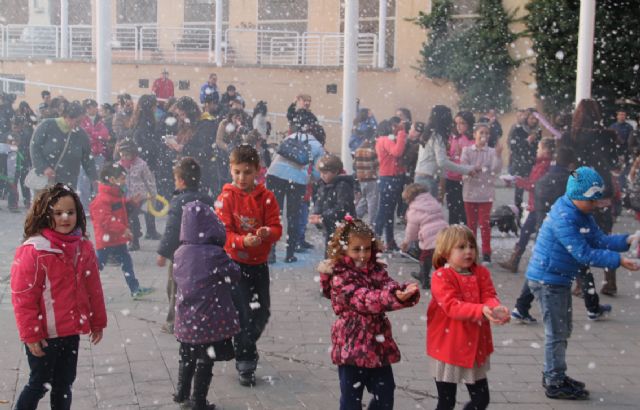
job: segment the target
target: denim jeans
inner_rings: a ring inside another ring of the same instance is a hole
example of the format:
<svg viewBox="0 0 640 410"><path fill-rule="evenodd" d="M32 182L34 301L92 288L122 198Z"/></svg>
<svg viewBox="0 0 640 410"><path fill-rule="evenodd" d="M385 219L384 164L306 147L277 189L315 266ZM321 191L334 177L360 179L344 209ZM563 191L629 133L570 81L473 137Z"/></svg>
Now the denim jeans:
<svg viewBox="0 0 640 410"><path fill-rule="evenodd" d="M380 176L378 180L379 203L378 212L376 217L375 230L376 236L381 237L385 232L385 243L389 245L395 244L394 231L394 221L395 211L398 199L398 195L402 192L404 180L404 175L397 176Z"/></svg>
<svg viewBox="0 0 640 410"><path fill-rule="evenodd" d="M241 373L255 371L259 357L256 344L267 324L270 314L270 280L269 269L266 263L258 265L248 265L239 263L242 272L240 281L232 287L232 297L239 316L241 331L233 337L236 360L236 369Z"/></svg>
<svg viewBox="0 0 640 410"><path fill-rule="evenodd" d="M285 200L286 198L286 215L287 225L286 254L287 257L293 256L295 247L298 241L299 221L299 209L304 197L306 190L306 185L294 183L271 175L267 175L266 187L273 192L280 208L280 214L283 216Z"/></svg>
<svg viewBox="0 0 640 410"><path fill-rule="evenodd" d="M91 181L87 175L83 167L81 167L78 177L77 184L77 192L86 213L90 212L89 211L89 206L90 200L92 193L92 188ZM97 155L93 157L96 168L98 176L105 162L105 158L101 155Z"/></svg>
<svg viewBox="0 0 640 410"><path fill-rule="evenodd" d="M136 278L133 265L132 259L128 251L126 244L122 244L97 250L97 254L99 263L99 269L102 271L108 260L109 256L113 256L121 266L122 271L126 282L132 294L139 289L139 284Z"/></svg>
<svg viewBox="0 0 640 410"><path fill-rule="evenodd" d="M439 186L439 179L429 175L423 174L416 174L414 182L422 185L426 186L429 192L434 198L438 198Z"/></svg>
<svg viewBox="0 0 640 410"><path fill-rule="evenodd" d="M72 396L72 385L76 377L77 364L79 347L79 335L47 339L48 346L42 348L46 355L42 357L33 356L25 344L30 371L29 380L23 389L15 405L14 410L34 410L38 407L38 403L48 390L46 383L51 389L50 399L51 409L62 410L67 410L71 408Z"/></svg>
<svg viewBox="0 0 640 410"><path fill-rule="evenodd" d="M362 401L363 391L365 387L373 396L367 409L372 410L393 409L394 405L394 396L395 384L391 365L377 368L366 368L349 365L339 365L338 369L340 384L341 395L340 400L340 410L362 410Z"/></svg>
<svg viewBox="0 0 640 410"><path fill-rule="evenodd" d="M306 231L308 223L309 211L310 206L310 202L303 200L300 205L298 225L297 241L298 241L297 245L301 244L305 239Z"/></svg>
<svg viewBox="0 0 640 410"><path fill-rule="evenodd" d="M375 224L379 203L379 194L377 181L372 180L370 181L364 181L360 182L360 187L362 196L356 207L356 213L358 218L362 219L365 214L367 215L367 223L371 225Z"/></svg>
<svg viewBox="0 0 640 410"><path fill-rule="evenodd" d="M567 368L566 361L566 352L568 341L572 331L572 296L570 287L546 284L536 281L529 280L528 284L532 292L539 299L545 331L544 375L547 385L554 386L560 385L565 378Z"/></svg>

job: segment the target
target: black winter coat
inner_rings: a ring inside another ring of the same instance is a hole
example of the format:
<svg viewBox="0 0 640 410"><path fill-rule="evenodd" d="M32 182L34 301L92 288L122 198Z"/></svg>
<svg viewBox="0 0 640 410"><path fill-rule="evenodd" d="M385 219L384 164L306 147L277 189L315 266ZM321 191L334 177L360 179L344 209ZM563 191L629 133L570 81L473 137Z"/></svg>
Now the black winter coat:
<svg viewBox="0 0 640 410"><path fill-rule="evenodd" d="M214 206L214 200L206 194L195 189L179 190L174 192L174 195L170 202L170 207L166 224L165 231L160 241L157 253L162 256L173 261L175 251L177 250L180 244L180 234L183 210L183 206L190 202L198 200L210 206Z"/></svg>
<svg viewBox="0 0 640 410"><path fill-rule="evenodd" d="M511 154L510 161L510 173L514 175L525 177L529 175L535 163L536 157L537 146L541 138L541 134L539 130L530 130L527 126L516 125L509 136L509 145ZM531 133L537 134L533 143L529 143L527 139Z"/></svg>
<svg viewBox="0 0 640 410"><path fill-rule="evenodd" d="M323 219L323 224L327 230L333 232L335 229L335 223L342 220L348 214L355 216L355 210L354 200L355 181L352 175L337 175L328 185L321 180L317 182L317 189L314 198L313 214L321 215Z"/></svg>
<svg viewBox="0 0 640 410"><path fill-rule="evenodd" d="M535 200L534 208L537 213L537 226L539 227L549 211L551 207L559 197L563 196L566 190L566 186L570 173L568 168L556 165L552 165L549 169L547 173L538 180L535 185L535 192L534 196Z"/></svg>

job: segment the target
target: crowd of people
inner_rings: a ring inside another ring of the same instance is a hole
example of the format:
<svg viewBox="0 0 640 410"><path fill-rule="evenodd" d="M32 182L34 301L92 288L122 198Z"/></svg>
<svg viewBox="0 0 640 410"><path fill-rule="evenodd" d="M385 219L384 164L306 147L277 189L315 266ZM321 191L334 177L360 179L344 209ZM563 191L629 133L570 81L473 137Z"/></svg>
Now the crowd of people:
<svg viewBox="0 0 640 410"><path fill-rule="evenodd" d="M69 409L80 334L90 333L93 344L99 342L107 322L99 272L109 261L119 264L132 297L138 299L154 291L138 283L130 253L140 249L140 213L144 216L147 240L159 240L157 266L167 266L168 315L162 329L178 338L180 363L175 401L194 410L214 408L206 399L215 361L235 359L240 385L255 386L258 357L257 343L270 317L269 265L276 262L275 245L284 233L281 218L286 215L285 264L297 261L296 254L315 247L304 239L307 225L323 230L325 259L320 265L322 293L330 300L338 318L332 329L332 361L338 366L341 391L340 409L360 409L364 386L373 393L372 408L393 408L393 364L401 358L385 312L414 306L420 298L419 284L394 282L378 257L379 252L405 251L420 260L420 271L413 274L422 288L431 288L432 297L427 316L427 353L432 359L440 409L454 409L457 383L466 383L473 408L484 409L490 404L487 374L492 347L490 323L503 324L513 319L526 324L536 322L529 312L534 296L540 300L546 336L543 384L548 398L584 399L590 396L583 383L566 376L565 350L571 327L571 284L576 279L590 319L602 319L612 308L599 302L591 267L605 268L604 295L616 295L616 268L640 269L633 261L618 255L639 241L636 235L609 235L624 201L621 192L639 185L639 135L620 110L612 127L605 128L599 103L583 99L572 115L559 115L550 122L534 109L521 110L506 137L493 109L481 116L436 104L425 122L413 121L410 109L398 108L393 116L378 122L370 109L359 108L349 143L354 170L346 170L339 156L325 150L326 132L311 110L311 95L299 94L287 109L288 135L274 148L266 144L271 131L266 102L260 100L250 116L237 89L231 84L221 96L214 73L200 89L199 102L189 97L172 98L165 72L152 93L134 100L129 94L118 95L116 103L99 105L92 99L71 102L44 91L36 114L24 101L14 111L11 95L1 95L0 134L2 185L10 211L19 211L19 199L28 210L23 244L18 248L12 270L12 299L21 339L25 344L32 372L15 408L35 408L50 384L52 405ZM521 295L512 312L500 303L491 279L492 254L490 217L499 176L514 187L514 219L523 226L511 257L499 265L515 273L531 236L537 235ZM165 232L158 232L154 216L161 201L168 200ZM396 215L407 228L400 246L396 241ZM70 288L65 275L80 277L85 286ZM503 149L510 151L507 175L503 174ZM53 295L71 302L48 306ZM93 241L86 236L88 219L94 226ZM528 197L524 219L524 192Z"/></svg>

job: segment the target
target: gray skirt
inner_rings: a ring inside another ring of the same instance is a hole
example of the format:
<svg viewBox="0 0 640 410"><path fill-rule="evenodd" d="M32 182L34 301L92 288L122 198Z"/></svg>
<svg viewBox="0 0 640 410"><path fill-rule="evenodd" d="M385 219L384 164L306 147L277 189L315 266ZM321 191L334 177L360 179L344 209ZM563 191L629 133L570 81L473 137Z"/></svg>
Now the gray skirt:
<svg viewBox="0 0 640 410"><path fill-rule="evenodd" d="M432 359L432 371L436 382L462 383L469 384L473 384L477 381L487 378L487 373L490 368L490 362L488 357L486 361L482 366L478 367L476 363L473 368L466 368L459 366L449 364L438 360Z"/></svg>

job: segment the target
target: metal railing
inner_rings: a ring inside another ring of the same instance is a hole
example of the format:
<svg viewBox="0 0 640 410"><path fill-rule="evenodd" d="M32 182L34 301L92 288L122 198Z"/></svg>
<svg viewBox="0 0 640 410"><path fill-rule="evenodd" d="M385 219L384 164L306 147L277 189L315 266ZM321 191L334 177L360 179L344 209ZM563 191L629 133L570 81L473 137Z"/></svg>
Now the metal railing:
<svg viewBox="0 0 640 410"><path fill-rule="evenodd" d="M299 32L290 30L234 29L225 24L223 33L222 46L225 64L301 66L342 66L344 50L342 33L329 33ZM215 59L215 27L212 22L187 23L182 27L160 27L154 24L134 25L116 25L112 32L112 47L113 59L117 61L158 61L212 63ZM28 58L33 59L60 58L60 26L0 25L0 58ZM95 30L90 25L70 25L69 30L68 58L77 59L95 59ZM358 62L360 66L375 67L377 62L377 34L361 33L358 39Z"/></svg>

